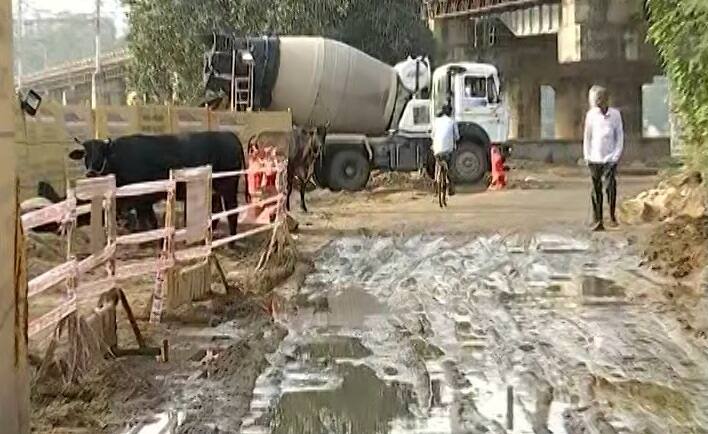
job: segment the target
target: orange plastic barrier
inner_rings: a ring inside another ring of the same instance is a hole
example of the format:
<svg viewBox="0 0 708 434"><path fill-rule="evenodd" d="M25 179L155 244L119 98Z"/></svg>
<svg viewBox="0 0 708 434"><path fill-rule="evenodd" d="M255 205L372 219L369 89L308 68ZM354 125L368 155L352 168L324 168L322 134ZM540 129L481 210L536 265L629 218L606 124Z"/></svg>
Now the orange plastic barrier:
<svg viewBox="0 0 708 434"><path fill-rule="evenodd" d="M249 172L247 176L247 182L250 199L251 202L258 202L271 197L277 194L282 193L282 189L277 185L278 167L282 164L277 155L277 151L274 147L269 147L260 148L256 143L250 143L248 151L248 162ZM267 207L258 207L251 209L249 213L244 215L243 221L246 223L259 224L267 224L273 221L276 215L277 210L274 204Z"/></svg>
<svg viewBox="0 0 708 434"><path fill-rule="evenodd" d="M498 146L491 146L491 160L492 178L489 190L495 191L498 190L502 190L506 188L508 182L505 167L504 159Z"/></svg>

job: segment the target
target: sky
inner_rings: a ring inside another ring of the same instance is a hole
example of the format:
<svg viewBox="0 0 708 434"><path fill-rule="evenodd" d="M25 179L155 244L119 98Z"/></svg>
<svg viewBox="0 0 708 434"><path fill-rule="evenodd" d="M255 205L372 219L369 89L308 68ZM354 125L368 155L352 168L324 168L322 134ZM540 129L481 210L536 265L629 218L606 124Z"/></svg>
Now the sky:
<svg viewBox="0 0 708 434"><path fill-rule="evenodd" d="M65 11L81 13L93 13L95 10L95 0L22 0L24 9L23 13L30 17L39 12L44 14L61 12ZM119 35L122 35L126 30L127 23L122 9L120 5L120 0L101 0L102 8L102 15L114 18ZM13 4L16 9L18 0L13 0Z"/></svg>

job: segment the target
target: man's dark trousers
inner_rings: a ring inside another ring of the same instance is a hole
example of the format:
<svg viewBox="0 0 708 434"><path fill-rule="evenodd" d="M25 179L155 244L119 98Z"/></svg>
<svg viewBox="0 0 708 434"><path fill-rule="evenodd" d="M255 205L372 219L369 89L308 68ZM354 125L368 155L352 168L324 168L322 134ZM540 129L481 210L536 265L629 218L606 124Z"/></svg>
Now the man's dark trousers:
<svg viewBox="0 0 708 434"><path fill-rule="evenodd" d="M594 224L603 223L603 186L608 199L611 221L616 222L616 209L617 187L616 177L617 163L589 163L589 168L591 173L593 189L592 194L592 200Z"/></svg>

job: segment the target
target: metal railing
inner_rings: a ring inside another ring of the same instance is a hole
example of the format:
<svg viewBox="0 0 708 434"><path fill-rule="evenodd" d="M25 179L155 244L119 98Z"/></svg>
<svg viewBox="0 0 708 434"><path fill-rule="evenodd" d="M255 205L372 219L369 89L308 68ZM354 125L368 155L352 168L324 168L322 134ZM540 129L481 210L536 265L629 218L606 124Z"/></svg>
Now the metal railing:
<svg viewBox="0 0 708 434"><path fill-rule="evenodd" d="M500 13L516 9L544 4L555 3L560 3L560 0L426 0L424 4L425 12L428 18L432 19L439 18L450 18L464 16L470 16Z"/></svg>

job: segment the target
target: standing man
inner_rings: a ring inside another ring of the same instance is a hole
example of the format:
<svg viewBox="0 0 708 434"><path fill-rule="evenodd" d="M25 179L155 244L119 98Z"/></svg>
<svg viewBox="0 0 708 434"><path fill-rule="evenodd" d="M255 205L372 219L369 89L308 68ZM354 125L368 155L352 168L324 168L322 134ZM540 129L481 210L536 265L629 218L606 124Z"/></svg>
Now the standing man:
<svg viewBox="0 0 708 434"><path fill-rule="evenodd" d="M452 154L455 150L456 144L460 137L458 127L452 116L452 108L450 104L445 104L440 112L433 122L432 129L432 149L435 160L441 159L446 161L448 165L448 191L450 196L454 196L455 192L453 182L450 175L451 172L450 167L452 158Z"/></svg>
<svg viewBox="0 0 708 434"><path fill-rule="evenodd" d="M609 205L611 228L618 225L616 217L616 202L617 192L616 177L617 165L622 155L624 144L624 137L622 117L617 109L609 107L609 95L605 88L594 85L590 91L590 99L591 107L586 116L584 139L584 157L590 170L593 185L592 200L594 221L593 226L594 231L604 231L603 212L603 183L605 188Z"/></svg>

